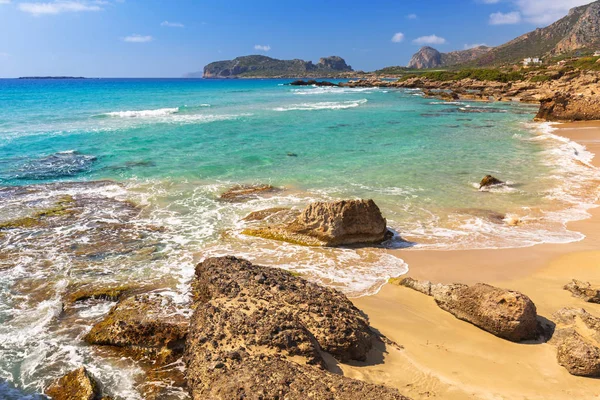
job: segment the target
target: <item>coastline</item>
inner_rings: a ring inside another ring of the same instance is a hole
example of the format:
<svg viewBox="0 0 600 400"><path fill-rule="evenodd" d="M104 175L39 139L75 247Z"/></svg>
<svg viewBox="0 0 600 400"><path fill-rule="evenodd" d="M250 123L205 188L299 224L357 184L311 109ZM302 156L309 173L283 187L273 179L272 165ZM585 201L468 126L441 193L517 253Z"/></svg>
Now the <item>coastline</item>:
<svg viewBox="0 0 600 400"><path fill-rule="evenodd" d="M387 284L376 295L353 299L354 304L369 316L371 324L383 334L403 347L400 351L388 348L383 361L372 359L364 365L343 369L346 375L396 387L415 400L435 398L455 400L464 399L590 399L600 397L600 382L594 379L572 376L556 362L556 348L549 344L516 344L498 338L468 323L459 320L436 306L433 299L404 287ZM586 237L581 241L559 245L545 244L525 248L477 250L437 251L393 251L409 264L409 276L441 283L461 283L470 284L482 282L524 293L534 301L541 316L550 319L553 313L564 307L584 308L592 314L600 315L600 306L573 297L562 287L573 279L600 283L600 252L597 245L600 241L600 207L588 210L591 215L588 219L568 223L569 229L583 233ZM579 122L559 125L554 134L577 142L596 155L591 162L596 167L600 167L600 122Z"/></svg>

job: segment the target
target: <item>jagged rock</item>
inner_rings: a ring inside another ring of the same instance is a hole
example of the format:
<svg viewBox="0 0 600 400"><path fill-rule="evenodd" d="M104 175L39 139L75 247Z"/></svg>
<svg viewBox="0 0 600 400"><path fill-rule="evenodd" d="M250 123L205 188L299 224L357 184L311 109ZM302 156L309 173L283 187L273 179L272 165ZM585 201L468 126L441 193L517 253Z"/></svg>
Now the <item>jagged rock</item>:
<svg viewBox="0 0 600 400"><path fill-rule="evenodd" d="M84 367L80 367L79 369L70 372L62 377L45 390L46 395L47 395L54 400L96 400L100 398L100 390L97 383ZM102 399L109 400L106 397Z"/></svg>
<svg viewBox="0 0 600 400"><path fill-rule="evenodd" d="M537 318L537 312L534 303L526 296L518 292L499 288L485 284L478 284L471 286L460 284L452 284L448 285L436 284L426 281L418 281L411 278L404 278L400 284L433 297L440 308L452 314L457 318L471 323L496 336L515 342L537 339L541 334Z"/></svg>
<svg viewBox="0 0 600 400"><path fill-rule="evenodd" d="M387 232L386 220L373 200L343 200L334 202L316 202L311 204L292 222L286 225L244 230L245 234L306 245L321 246L336 246L352 244L359 244L380 243L386 239Z"/></svg>
<svg viewBox="0 0 600 400"><path fill-rule="evenodd" d="M596 95L591 95L587 96L581 95L575 95L568 93L556 93L554 96L541 100L540 108L535 120L544 121L575 121L596 120L600 120L600 96Z"/></svg>
<svg viewBox="0 0 600 400"><path fill-rule="evenodd" d="M366 317L342 294L332 289L322 287L280 269L257 266L247 261L232 257L208 258L196 267L196 275L193 285L196 307L190 325L185 354L188 387L194 399L219 398L275 398L298 399L302 398L351 399L359 397L389 399L404 399L395 390L342 377L325 371L326 362L321 352L328 352L340 361L364 360L373 343L378 337L369 327Z"/></svg>
<svg viewBox="0 0 600 400"><path fill-rule="evenodd" d="M161 362L166 362L182 351L188 327L189 319L185 314L169 297L155 293L132 296L120 301L108 314L103 320L94 325L90 332L84 337L89 344L108 345L126 348L139 355L156 359Z"/></svg>
<svg viewBox="0 0 600 400"><path fill-rule="evenodd" d="M142 292L148 289L140 286L132 285L105 285L101 284L99 285L92 284L88 285L80 286L76 289L70 288L67 289L68 294L66 300L70 304L91 299L96 299L112 301L116 301L130 295Z"/></svg>
<svg viewBox="0 0 600 400"><path fill-rule="evenodd" d="M555 332L550 342L557 346L557 359L558 363L569 371L572 375L588 377L600 377L600 318L591 315L583 309L563 308L553 315L553 319L556 324Z"/></svg>
<svg viewBox="0 0 600 400"><path fill-rule="evenodd" d="M480 189L482 188L491 186L504 184L504 182L490 175L487 175L481 180L480 185Z"/></svg>
<svg viewBox="0 0 600 400"><path fill-rule="evenodd" d="M220 195L219 199L224 201L233 202L238 202L245 201L258 198L260 194L271 193L275 192L279 190L271 185L265 184L258 185L238 185L233 187Z"/></svg>
<svg viewBox="0 0 600 400"><path fill-rule="evenodd" d="M589 282L585 282L573 279L571 282L564 286L564 289L570 291L573 295L575 297L581 298L587 302L594 303L600 303L600 288L592 286Z"/></svg>

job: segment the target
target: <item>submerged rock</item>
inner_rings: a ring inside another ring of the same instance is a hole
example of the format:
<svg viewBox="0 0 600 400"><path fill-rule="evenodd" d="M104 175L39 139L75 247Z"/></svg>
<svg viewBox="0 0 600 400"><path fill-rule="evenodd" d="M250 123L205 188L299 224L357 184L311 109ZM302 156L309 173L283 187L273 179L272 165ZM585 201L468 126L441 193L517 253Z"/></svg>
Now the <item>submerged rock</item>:
<svg viewBox="0 0 600 400"><path fill-rule="evenodd" d="M77 289L67 288L68 294L66 298L67 303L73 304L74 303L91 299L95 299L111 301L116 301L128 296L150 290L150 288L130 284L120 285L99 285L91 284L89 285L78 285Z"/></svg>
<svg viewBox="0 0 600 400"><path fill-rule="evenodd" d="M271 239L285 241L298 244L314 246L335 246L355 244L367 244L380 243L385 240L388 232L385 219L382 215L380 210L373 200L343 200L332 202L316 202L311 204L293 221L287 225L245 230L245 234Z"/></svg>
<svg viewBox="0 0 600 400"><path fill-rule="evenodd" d="M279 190L271 185L265 184L259 185L238 185L233 187L220 195L219 199L224 201L233 202L239 202L257 198L261 194L277 192L275 191Z"/></svg>
<svg viewBox="0 0 600 400"><path fill-rule="evenodd" d="M289 84L289 85L294 86L309 86L328 87L332 87L339 86L336 84L331 82L325 81L308 80L308 81L301 80L297 80L290 83Z"/></svg>
<svg viewBox="0 0 600 400"><path fill-rule="evenodd" d="M556 324L555 332L550 342L557 346L557 360L559 364L565 368L573 375L587 377L600 377L600 318L591 315L583 309L565 308L552 315Z"/></svg>
<svg viewBox="0 0 600 400"><path fill-rule="evenodd" d="M277 398L298 399L302 398L351 399L359 397L385 399L404 399L395 390L350 379L329 373L322 369L327 366L322 352L328 352L340 361L364 360L378 336L370 329L366 317L340 292L311 283L284 270L253 265L247 261L232 257L208 258L196 267L196 275L193 287L196 303L186 344L187 383L193 399L220 398Z"/></svg>
<svg viewBox="0 0 600 400"><path fill-rule="evenodd" d="M481 180L480 185L480 189L491 186L504 184L504 182L490 175L487 175Z"/></svg>
<svg viewBox="0 0 600 400"><path fill-rule="evenodd" d="M289 215L293 215L294 211L288 208L280 207L273 207L275 208L270 208L262 210L252 212L242 219L245 221L262 221L266 219L270 219L275 216L285 214Z"/></svg>
<svg viewBox="0 0 600 400"><path fill-rule="evenodd" d="M400 284L433 297L439 307L453 315L457 318L470 323L501 338L515 342L537 339L542 333L537 320L537 312L534 303L526 296L518 292L499 288L485 284L477 284L470 286L459 284L433 284L427 281L418 281L411 278L404 278Z"/></svg>
<svg viewBox="0 0 600 400"><path fill-rule="evenodd" d="M579 281L574 279L571 282L564 286L564 289L569 291L576 297L580 298L587 302L594 303L600 303L600 287L594 287L588 282Z"/></svg>
<svg viewBox="0 0 600 400"><path fill-rule="evenodd" d="M100 399L100 390L98 385L94 379L83 366L69 373L62 377L49 387L46 389L45 393L54 400L95 400ZM109 400L106 396L103 400Z"/></svg>
<svg viewBox="0 0 600 400"><path fill-rule="evenodd" d="M162 363L172 360L173 356L182 352L185 338L187 334L189 320L182 310L168 297L160 294L144 294L127 298L119 302L102 321L98 322L84 338L89 344L108 345L127 348L140 355L155 358Z"/></svg>

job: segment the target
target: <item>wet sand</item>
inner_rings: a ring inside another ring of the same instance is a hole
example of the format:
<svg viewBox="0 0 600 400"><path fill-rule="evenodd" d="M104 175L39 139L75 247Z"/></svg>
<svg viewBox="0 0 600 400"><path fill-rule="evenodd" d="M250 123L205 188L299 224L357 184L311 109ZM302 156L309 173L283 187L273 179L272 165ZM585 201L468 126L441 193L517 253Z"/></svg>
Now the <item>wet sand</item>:
<svg viewBox="0 0 600 400"><path fill-rule="evenodd" d="M386 284L377 295L354 299L354 304L369 316L371 325L404 348L400 350L387 346L384 353L375 349L367 363L350 367L341 366L346 375L396 387L405 395L417 399L507 399L600 399L600 380L573 376L557 363L555 347L549 344L516 344L496 337L468 323L461 321L437 307L432 298L404 287ZM460 282L468 284L483 282L524 293L534 301L541 316L551 319L554 312L564 307L578 307L600 317L600 305L587 303L573 296L562 287L573 278L600 285L600 208L590 209L591 219L569 223L568 228L586 234L585 240L568 244L552 244L516 249L453 251L392 251L409 263L410 277L444 283ZM597 155L591 164L600 168L600 123L575 123L558 125L557 134L578 142Z"/></svg>

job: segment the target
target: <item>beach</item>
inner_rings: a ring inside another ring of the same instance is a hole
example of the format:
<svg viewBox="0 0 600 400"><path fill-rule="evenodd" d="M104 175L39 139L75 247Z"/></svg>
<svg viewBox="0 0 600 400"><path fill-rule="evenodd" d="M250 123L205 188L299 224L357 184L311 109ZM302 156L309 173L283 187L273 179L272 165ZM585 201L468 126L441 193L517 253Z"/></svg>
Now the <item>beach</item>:
<svg viewBox="0 0 600 400"><path fill-rule="evenodd" d="M600 398L600 382L595 379L572 376L556 362L556 348L549 343L517 344L496 337L466 322L461 321L437 307L433 299L410 289L387 283L377 295L354 298L354 304L369 316L371 324L384 335L404 348L400 350L388 346L381 362L381 352L374 352L367 366L343 367L345 373L349 376L397 387L402 393L415 399L593 399ZM472 284L481 282L524 293L535 303L539 315L551 320L553 313L564 307L582 308L600 317L600 306L574 297L562 287L573 279L600 283L600 208L588 210L592 218L569 223L568 228L585 234L585 240L566 244L546 244L514 249L450 251L399 251L410 267L408 276L438 283L459 283ZM596 155L600 153L600 123L584 122L557 125L556 134L577 142ZM591 162L596 167L600 167L600 160L597 155Z"/></svg>

